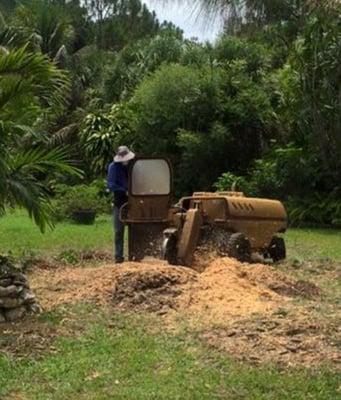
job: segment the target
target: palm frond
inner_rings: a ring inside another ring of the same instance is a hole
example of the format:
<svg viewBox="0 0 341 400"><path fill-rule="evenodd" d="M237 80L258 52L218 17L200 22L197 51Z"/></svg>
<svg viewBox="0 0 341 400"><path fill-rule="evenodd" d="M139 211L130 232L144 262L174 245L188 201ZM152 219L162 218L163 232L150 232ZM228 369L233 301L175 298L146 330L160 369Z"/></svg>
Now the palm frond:
<svg viewBox="0 0 341 400"><path fill-rule="evenodd" d="M20 44L21 46L25 44L22 40L20 33L20 28L16 28L10 27L6 27L0 28L0 45L6 48L10 47L14 44L16 45Z"/></svg>
<svg viewBox="0 0 341 400"><path fill-rule="evenodd" d="M0 193L0 206L4 207L5 202L11 205L18 205L24 207L32 218L43 232L47 225L52 226L51 219L51 204L49 198L49 194L45 182L41 180L41 175L51 175L56 174L71 175L81 177L82 173L78 168L74 167L72 161L68 160L68 153L67 149L56 148L48 151L41 149L35 149L24 152L20 152L8 158L7 167L7 172L4 177L5 186L5 190ZM3 197L1 202L1 193Z"/></svg>
<svg viewBox="0 0 341 400"><path fill-rule="evenodd" d="M5 18L4 17L0 9L0 30L3 30L6 26Z"/></svg>
<svg viewBox="0 0 341 400"><path fill-rule="evenodd" d="M69 149L64 147L62 148L58 147L50 150L40 149L33 149L25 152L21 152L13 156L10 163L12 174L18 174L18 173L27 175L55 173L59 173L68 175L72 175L80 177L82 176L82 172L73 165L76 163L68 158Z"/></svg>
<svg viewBox="0 0 341 400"><path fill-rule="evenodd" d="M36 132L27 125L33 124L42 113L51 106L58 107L63 105L67 97L69 82L66 73L60 69L43 54L29 51L27 45L18 49L7 48L7 51L0 52L0 214L4 214L6 205L18 205L26 208L29 214L43 232L47 225L51 225L51 207L46 180L58 174L81 177L82 173L68 157L69 149L59 147L48 150L37 148L26 151L20 150L22 146L22 139L27 135L33 137ZM9 40L9 32L5 36Z"/></svg>
<svg viewBox="0 0 341 400"><path fill-rule="evenodd" d="M9 205L18 205L24 208L28 211L29 216L33 219L43 233L47 226L53 227L53 223L51 217L51 205L45 188L37 181L27 176L15 174L7 178L7 188L8 194L7 201Z"/></svg>
<svg viewBox="0 0 341 400"><path fill-rule="evenodd" d="M239 18L244 18L247 13L259 16L269 9L275 10L275 15L279 8L286 8L290 11L296 8L305 8L311 11L318 9L316 8L333 9L340 9L340 0L307 0L299 2L288 0L218 0L178 0L178 4L186 4L192 8L192 12L199 14L197 15L204 14L211 21L220 16L227 18L231 16ZM159 3L170 4L171 0L160 0ZM175 2L172 0L172 4Z"/></svg>
<svg viewBox="0 0 341 400"><path fill-rule="evenodd" d="M43 54L29 52L25 46L17 50L12 50L7 54L0 54L0 84L3 89L0 93L0 109L12 101L23 96L35 96L49 105L62 105L65 101L65 93L69 87L69 83L66 72L61 70Z"/></svg>
<svg viewBox="0 0 341 400"><path fill-rule="evenodd" d="M77 137L78 129L78 124L74 123L69 125L68 125L59 130L52 135L47 138L46 139L46 146L49 148L63 145L68 144L70 144L76 140L78 136Z"/></svg>

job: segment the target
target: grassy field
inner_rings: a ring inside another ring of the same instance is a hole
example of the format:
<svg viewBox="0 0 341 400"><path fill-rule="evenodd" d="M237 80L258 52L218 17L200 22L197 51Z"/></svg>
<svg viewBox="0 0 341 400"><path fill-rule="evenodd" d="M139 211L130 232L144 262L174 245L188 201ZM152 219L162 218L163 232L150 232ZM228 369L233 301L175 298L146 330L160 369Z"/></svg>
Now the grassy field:
<svg viewBox="0 0 341 400"><path fill-rule="evenodd" d="M300 400L306 399L335 400L339 393L339 376L327 369L322 368L316 371L304 369L280 370L270 366L254 367L232 361L227 357L207 347L194 337L181 332L176 335L171 335L163 332L155 317L123 315L108 316L88 306L80 305L72 310L64 310L56 314L43 314L40 318L40 323L65 326L65 320L71 321L70 314L77 315L77 321L73 320L73 330L76 324L82 328L75 331L73 336L60 337L50 345L51 349L47 346L44 353L39 356L19 359L12 357L0 357L0 399L22 399L39 400L52 399L141 400L207 399L252 400L270 399L277 400Z"/></svg>
<svg viewBox="0 0 341 400"><path fill-rule="evenodd" d="M16 210L15 212L9 213L4 217L0 219L0 252L5 253L11 251L15 256L19 256L23 254L58 254L63 251L70 249L82 251L94 249L110 251L112 247L113 236L110 216L102 216L98 217L95 224L91 226L73 224L65 222L57 224L54 230L48 228L43 235L28 217L26 212L21 210Z"/></svg>
<svg viewBox="0 0 341 400"><path fill-rule="evenodd" d="M65 222L57 224L55 230L49 230L44 234L40 233L31 220L27 218L27 214L23 211L16 211L0 219L0 252L7 252L11 251L14 255L18 256L22 254L58 254L63 251L70 249L78 251L87 250L100 250L111 251L113 238L112 229L112 224L110 216L100 216L97 220L95 225L91 226L87 226L77 225ZM315 229L290 229L285 236L288 249L288 255L289 259L306 259L329 258L335 260L341 260L341 230Z"/></svg>
<svg viewBox="0 0 341 400"><path fill-rule="evenodd" d="M288 249L288 258L297 258L302 260L324 258L335 260L341 260L341 231L333 229L289 229L285 236Z"/></svg>

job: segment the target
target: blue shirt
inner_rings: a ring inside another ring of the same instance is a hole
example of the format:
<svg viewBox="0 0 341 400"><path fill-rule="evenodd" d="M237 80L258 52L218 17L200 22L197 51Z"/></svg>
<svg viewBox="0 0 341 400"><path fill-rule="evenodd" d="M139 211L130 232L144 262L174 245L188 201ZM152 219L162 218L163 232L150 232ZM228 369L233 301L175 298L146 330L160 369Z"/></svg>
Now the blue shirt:
<svg viewBox="0 0 341 400"><path fill-rule="evenodd" d="M108 167L107 186L110 190L110 191L114 193L114 202L116 207L121 207L127 200L126 192L128 191L128 168L121 163L111 162Z"/></svg>
<svg viewBox="0 0 341 400"><path fill-rule="evenodd" d="M113 162L109 164L108 169L107 185L110 190L110 191L114 192L119 191L126 193L128 189L128 172L127 167L122 164L123 163L117 163Z"/></svg>

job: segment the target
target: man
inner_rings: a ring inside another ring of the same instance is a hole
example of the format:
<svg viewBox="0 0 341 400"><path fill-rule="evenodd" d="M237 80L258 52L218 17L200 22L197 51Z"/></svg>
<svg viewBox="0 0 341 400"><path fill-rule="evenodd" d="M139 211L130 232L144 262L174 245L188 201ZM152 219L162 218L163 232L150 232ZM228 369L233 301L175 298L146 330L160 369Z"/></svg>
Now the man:
<svg viewBox="0 0 341 400"><path fill-rule="evenodd" d="M130 160L134 159L135 155L127 146L120 146L117 151L114 161L109 165L108 169L107 186L114 195L114 200L113 215L115 235L115 262L120 263L124 262L124 226L119 217L119 211L123 204L127 203L128 197L128 165Z"/></svg>

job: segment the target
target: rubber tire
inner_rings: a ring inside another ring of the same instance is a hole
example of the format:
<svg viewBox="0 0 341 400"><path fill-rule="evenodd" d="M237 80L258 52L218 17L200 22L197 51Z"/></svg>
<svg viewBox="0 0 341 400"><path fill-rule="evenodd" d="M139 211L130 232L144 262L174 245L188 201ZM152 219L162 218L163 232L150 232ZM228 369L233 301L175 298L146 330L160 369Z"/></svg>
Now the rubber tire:
<svg viewBox="0 0 341 400"><path fill-rule="evenodd" d="M231 235L227 243L227 247L228 253L229 256L236 259L241 262L249 262L251 258L251 246L249 241L245 234L238 232L231 234Z"/></svg>
<svg viewBox="0 0 341 400"><path fill-rule="evenodd" d="M285 242L283 238L274 236L272 239L267 251L271 259L275 262L283 260L286 258L286 249Z"/></svg>
<svg viewBox="0 0 341 400"><path fill-rule="evenodd" d="M162 259L166 260L169 264L173 265L177 265L178 264L177 255L177 240L175 236L170 236L166 238L165 238L162 245Z"/></svg>

